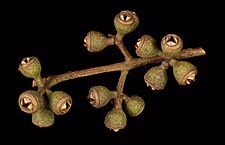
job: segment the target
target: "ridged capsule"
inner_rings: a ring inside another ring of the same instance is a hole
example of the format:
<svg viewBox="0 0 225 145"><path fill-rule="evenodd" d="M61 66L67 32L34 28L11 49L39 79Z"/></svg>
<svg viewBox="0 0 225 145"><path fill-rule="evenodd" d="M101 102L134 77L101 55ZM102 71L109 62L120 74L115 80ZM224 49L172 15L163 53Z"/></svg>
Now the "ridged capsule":
<svg viewBox="0 0 225 145"><path fill-rule="evenodd" d="M148 35L143 35L138 41L135 46L136 50L137 57L138 56L139 56L143 58L150 57L152 57L158 55L160 51L159 50L157 47L156 42L156 40L152 37Z"/></svg>
<svg viewBox="0 0 225 145"><path fill-rule="evenodd" d="M32 123L39 127L47 127L51 126L54 122L54 114L51 110L43 108L41 109L36 112L32 114Z"/></svg>
<svg viewBox="0 0 225 145"><path fill-rule="evenodd" d="M98 52L102 50L109 45L113 43L113 41L112 43L113 39L108 38L103 34L97 31L92 31L88 32L86 37L84 39L84 46L88 48L86 49L90 52Z"/></svg>
<svg viewBox="0 0 225 145"><path fill-rule="evenodd" d="M113 95L111 91L107 88L103 86L93 86L95 87L91 87L89 91L88 97L86 98L88 98L90 103L93 107L98 108L105 106L113 97Z"/></svg>
<svg viewBox="0 0 225 145"><path fill-rule="evenodd" d="M38 110L44 106L44 100L43 96L39 96L41 95L35 91L31 90L30 90L23 92L19 97L18 102L20 109L24 112L30 114L37 112L37 110Z"/></svg>
<svg viewBox="0 0 225 145"><path fill-rule="evenodd" d="M173 68L173 73L176 80L180 85L183 85L190 84L190 83L195 81L195 78L197 74L197 69L194 65L189 62L185 61L178 61L174 59L173 58L170 62L170 64Z"/></svg>
<svg viewBox="0 0 225 145"><path fill-rule="evenodd" d="M164 89L165 85L166 86L168 78L166 71L169 65L167 64L169 63L163 62L162 63L160 66L156 66L149 69L144 76L144 81L146 82L147 86L150 86L152 90L160 90Z"/></svg>
<svg viewBox="0 0 225 145"><path fill-rule="evenodd" d="M125 100L126 111L127 109L128 114L134 117L139 115L144 109L145 107L145 103L143 99L141 97L134 95L135 96L127 97L123 100Z"/></svg>
<svg viewBox="0 0 225 145"><path fill-rule="evenodd" d="M139 23L139 19L135 12L127 11L129 10L126 10L122 11L118 14L115 16L114 21L114 25L118 34L123 36L124 35L129 33L135 30Z"/></svg>
<svg viewBox="0 0 225 145"><path fill-rule="evenodd" d="M162 51L163 53L169 56L173 56L171 57L175 56L180 53L180 52L183 47L183 41L178 35L174 34L169 34L165 36L164 36L161 41L161 45Z"/></svg>
<svg viewBox="0 0 225 145"><path fill-rule="evenodd" d="M60 91L55 91L49 94L51 95L48 95L49 101L49 108L57 115L62 115L67 113L70 109L72 105L72 100L71 96L64 92Z"/></svg>
<svg viewBox="0 0 225 145"><path fill-rule="evenodd" d="M28 78L32 78L37 79L35 78L40 78L41 69L41 65L38 59L39 58L37 58L33 56L29 57L27 57L22 60L19 66L19 68L18 68L21 73Z"/></svg>
<svg viewBox="0 0 225 145"><path fill-rule="evenodd" d="M116 109L114 108L106 114L105 118L104 123L107 128L111 129L116 132L120 130L121 129L125 128L127 124L127 120L126 115L122 109L123 108Z"/></svg>

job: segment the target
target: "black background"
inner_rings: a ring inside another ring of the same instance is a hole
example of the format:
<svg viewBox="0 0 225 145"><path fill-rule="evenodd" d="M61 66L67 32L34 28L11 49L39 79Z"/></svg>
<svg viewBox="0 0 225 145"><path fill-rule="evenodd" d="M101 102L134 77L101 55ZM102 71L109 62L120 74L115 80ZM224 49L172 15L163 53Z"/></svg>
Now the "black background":
<svg viewBox="0 0 225 145"><path fill-rule="evenodd" d="M9 92L13 94L9 99L11 106L6 113L9 119L5 119L9 127L5 133L8 145L11 141L16 141L17 143L38 145L47 144L111 144L144 144L177 145L204 144L217 145L224 144L224 78L223 52L224 46L224 18L222 4L215 2L177 1L147 1L143 2L134 0L126 1L84 1L80 2L76 1L70 2L69 1L51 2L29 1L17 2L16 7L15 35L16 41L14 42L15 46L12 50L14 56L13 62L14 90ZM83 40L89 30L94 30L99 31L106 35L116 33L113 24L114 16L121 11L126 9L136 12L140 19L140 23L136 30L125 37L124 42L131 54L136 57L134 45L139 37L144 34L148 34L155 38L159 43L163 36L169 33L174 33L178 35L183 39L185 48L192 47L203 47L207 54L204 56L187 59L198 68L198 74L196 78L196 82L188 86L179 86L173 76L171 67L168 71L169 80L164 90L160 91L152 91L144 85L143 76L152 65L133 70L129 73L124 90L129 95L137 94L145 100L146 105L145 109L141 115L135 118L128 116L127 127L117 133L112 132L104 126L104 118L107 112L112 108L112 104L108 104L105 108L96 109L91 106L86 98L90 87L97 85L103 85L112 90L116 87L119 75L119 72L109 73L92 76L64 82L54 87L53 90L61 90L66 92L73 97L73 105L71 110L65 116L56 116L53 126L46 128L39 128L32 124L31 119L31 115L26 114L20 110L17 102L19 94L31 88L31 79L28 79L21 75L17 69L22 58L29 56L34 56L38 57L42 65L42 76L46 77L53 74L60 74L72 70L78 70L123 61L123 56L115 46L111 46L99 53L89 53L83 45Z"/></svg>

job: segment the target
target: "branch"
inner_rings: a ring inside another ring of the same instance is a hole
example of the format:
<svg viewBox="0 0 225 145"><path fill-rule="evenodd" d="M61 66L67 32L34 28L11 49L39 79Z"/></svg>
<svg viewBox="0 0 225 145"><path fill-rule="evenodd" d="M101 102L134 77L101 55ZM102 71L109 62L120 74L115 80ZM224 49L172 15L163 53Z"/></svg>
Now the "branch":
<svg viewBox="0 0 225 145"><path fill-rule="evenodd" d="M127 70L123 70L122 72L121 70L121 74L117 85L116 92L117 90L117 98L115 98L114 105L115 108L117 109L122 107L122 101L123 93L124 85L126 80L127 74L130 72Z"/></svg>
<svg viewBox="0 0 225 145"><path fill-rule="evenodd" d="M204 51L205 50L200 47L196 47L198 48L191 48L182 50L182 52L178 57L177 55L177 59L182 59L192 57L204 55L207 53Z"/></svg>
<svg viewBox="0 0 225 145"><path fill-rule="evenodd" d="M115 36L115 43L118 47L124 56L125 58L125 60L129 60L133 58L132 57L131 55L126 48L123 43L121 39L118 38L118 36Z"/></svg>
<svg viewBox="0 0 225 145"><path fill-rule="evenodd" d="M121 73L117 86L118 97L119 96L123 93L123 90L126 78L129 71L125 70L121 71Z"/></svg>
<svg viewBox="0 0 225 145"><path fill-rule="evenodd" d="M156 57L146 58L133 58L128 61L126 61L109 65L91 68L82 70L72 71L60 75L56 75L50 76L46 79L45 80L45 87L46 89L50 89L53 86L59 83L67 80L74 79L82 77L89 76L102 73L109 72L119 71L126 70L130 70L139 67L144 66L148 64L158 63L168 59L167 57L163 56L154 56ZM196 48L189 48L181 51L179 55L176 58L177 60L187 58L204 55L206 54L204 50L200 47Z"/></svg>
<svg viewBox="0 0 225 145"><path fill-rule="evenodd" d="M174 75L177 81L181 85L190 84L191 81L194 81L196 73L196 68L192 64L185 62L174 63L178 60L207 54L201 47L195 48L189 48L185 50L181 50L183 46L183 42L181 38L174 34L169 34L163 37L161 41L161 51L157 49L154 38L144 34L138 41L135 46L137 55L140 58L135 58L129 53L128 49L124 46L123 37L127 34L134 31L140 22L135 12L124 10L115 16L114 20L114 24L117 34L113 35L109 34L108 37L97 31L92 31L88 32L84 40L85 45L90 52L98 52L110 45L116 45L123 55L125 60L122 62L80 70L72 71L63 74L50 76L46 78L41 78L41 65L38 59L34 56L25 58L21 61L18 70L25 76L29 78L33 78L32 87L38 86L38 91L29 90L22 93L19 97L19 105L22 111L32 114L32 122L39 127L46 127L51 126L54 122L54 115L62 115L68 112L72 104L72 97L63 91L56 91L52 92L50 88L64 81L103 73L119 71L121 72L116 89L112 91L103 86L95 86L90 88L88 98L91 104L96 108L103 107L113 99L114 103L114 108L106 114L104 122L106 127L115 131L116 132L126 126L127 122L126 114L124 113L122 103L124 101L127 112L130 116L134 117L140 114L143 110L145 106L144 100L140 96L135 95L128 97L124 92L124 87L127 75L131 69L133 69L150 64L162 62L160 66L151 68L144 76L146 83L154 89L161 90L165 85L167 81L167 76L165 71L169 65L173 67L174 71Z"/></svg>

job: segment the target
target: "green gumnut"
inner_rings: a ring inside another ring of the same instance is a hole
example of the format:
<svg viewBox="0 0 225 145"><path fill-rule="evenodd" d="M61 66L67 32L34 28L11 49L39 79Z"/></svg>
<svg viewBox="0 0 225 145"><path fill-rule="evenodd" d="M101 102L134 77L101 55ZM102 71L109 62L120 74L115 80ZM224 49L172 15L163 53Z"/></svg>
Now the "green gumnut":
<svg viewBox="0 0 225 145"><path fill-rule="evenodd" d="M51 95L48 95L49 101L49 108L57 115L63 115L67 113L70 109L72 105L72 100L71 96L64 92L60 91L55 91L49 94Z"/></svg>
<svg viewBox="0 0 225 145"><path fill-rule="evenodd" d="M173 59L173 60L170 61L171 66L172 64L173 69L173 73L176 80L180 85L183 85L190 84L190 83L195 81L195 78L197 74L197 69L194 65L189 62L185 61L178 61Z"/></svg>
<svg viewBox="0 0 225 145"><path fill-rule="evenodd" d="M30 90L23 92L19 97L18 102L20 109L24 112L30 114L37 112L37 110L38 110L44 106L44 100L43 96L39 96L41 95L35 91L31 90Z"/></svg>
<svg viewBox="0 0 225 145"><path fill-rule="evenodd" d="M127 11L129 10L126 10L122 11L118 14L115 16L114 21L114 25L118 34L120 35L124 35L129 33L135 30L139 23L139 19L137 15L136 16L135 12Z"/></svg>
<svg viewBox="0 0 225 145"><path fill-rule="evenodd" d="M106 114L104 122L105 126L111 130L111 129L116 132L126 127L127 121L126 115L122 109L123 108L116 109L114 108Z"/></svg>
<svg viewBox="0 0 225 145"><path fill-rule="evenodd" d="M144 81L146 82L147 86L150 86L152 90L160 90L164 89L164 88L166 85L168 79L166 71L166 69L169 67L163 64L165 64L164 62L159 66L153 67L148 70L144 76Z"/></svg>
<svg viewBox="0 0 225 145"><path fill-rule="evenodd" d="M111 91L107 88L103 86L93 86L95 87L91 87L89 91L88 98L90 102L91 105L96 108L99 108L104 106L112 99L113 95Z"/></svg>
<svg viewBox="0 0 225 145"><path fill-rule="evenodd" d="M33 124L34 124L39 127L47 127L51 126L54 122L54 113L50 110L42 108L43 109L41 109L36 112L32 114L32 120Z"/></svg>
<svg viewBox="0 0 225 145"><path fill-rule="evenodd" d="M108 38L103 34L99 32L95 31L90 31L89 33L88 31L86 38L85 36L84 43L85 43L84 46L86 46L88 51L91 52L98 52L102 50L106 47L108 46Z"/></svg>
<svg viewBox="0 0 225 145"><path fill-rule="evenodd" d="M28 78L33 78L35 79L40 78L41 69L41 65L38 59L39 58L37 58L33 56L29 57L27 57L22 60L20 66L19 64L19 68L18 68L21 73Z"/></svg>
<svg viewBox="0 0 225 145"><path fill-rule="evenodd" d="M126 109L127 109L129 115L133 116L133 117L137 116L143 111L145 107L145 103L143 99L141 97L137 96L130 96L132 97L127 97L125 100Z"/></svg>
<svg viewBox="0 0 225 145"><path fill-rule="evenodd" d="M183 47L183 41L178 35L174 34L169 34L165 36L164 36L161 41L161 44L162 52L167 55L170 56L174 57L175 56L180 53L180 52Z"/></svg>
<svg viewBox="0 0 225 145"><path fill-rule="evenodd" d="M155 56L159 54L159 50L156 45L156 40L152 37L148 35L143 35L138 41L135 46L136 50L136 54L140 57L144 58L148 57L152 57Z"/></svg>

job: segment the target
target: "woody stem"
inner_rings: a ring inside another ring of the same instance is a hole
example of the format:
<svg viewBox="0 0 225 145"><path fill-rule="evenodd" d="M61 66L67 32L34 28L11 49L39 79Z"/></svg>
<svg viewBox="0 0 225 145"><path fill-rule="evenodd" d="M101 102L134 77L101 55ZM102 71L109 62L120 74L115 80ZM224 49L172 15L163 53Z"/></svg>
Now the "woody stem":
<svg viewBox="0 0 225 145"><path fill-rule="evenodd" d="M45 88L48 89L49 89L54 86L61 82L72 79L94 75L108 72L121 71L125 70L129 71L129 70L133 69L150 64L157 63L161 62L168 59L167 57L161 56L154 56L156 57L144 58L133 58L129 60L122 62L108 65L104 66L95 67L87 69L82 70L70 71L66 73L58 75L53 75L46 78L48 79L42 78L45 79ZM198 56L205 55L205 51L200 47L196 48L189 48L181 51L180 54L175 57L175 59L179 60L181 59L193 57Z"/></svg>

